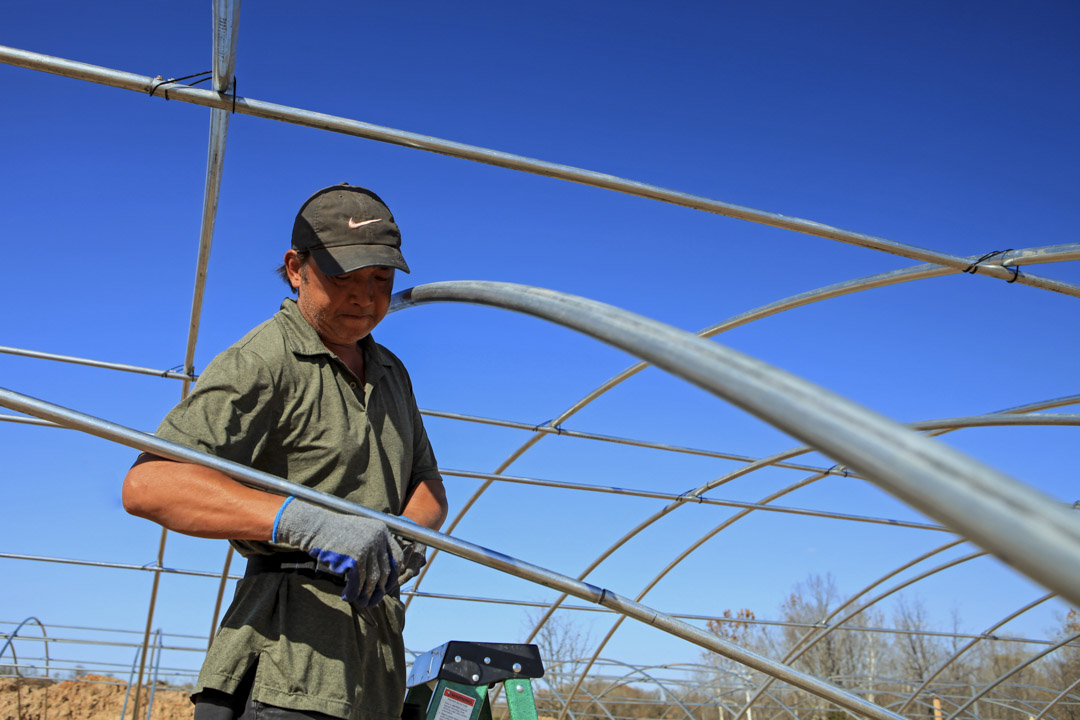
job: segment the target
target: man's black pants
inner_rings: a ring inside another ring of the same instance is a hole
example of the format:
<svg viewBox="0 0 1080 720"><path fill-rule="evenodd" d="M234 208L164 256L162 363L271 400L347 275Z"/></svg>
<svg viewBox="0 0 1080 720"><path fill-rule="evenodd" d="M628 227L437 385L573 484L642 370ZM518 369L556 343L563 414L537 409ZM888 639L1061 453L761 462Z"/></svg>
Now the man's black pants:
<svg viewBox="0 0 1080 720"><path fill-rule="evenodd" d="M266 704L253 700L252 695L256 666L252 666L245 675L234 694L230 694L212 689L204 689L197 697L195 703L194 720L338 720L332 716L318 712L294 710Z"/></svg>

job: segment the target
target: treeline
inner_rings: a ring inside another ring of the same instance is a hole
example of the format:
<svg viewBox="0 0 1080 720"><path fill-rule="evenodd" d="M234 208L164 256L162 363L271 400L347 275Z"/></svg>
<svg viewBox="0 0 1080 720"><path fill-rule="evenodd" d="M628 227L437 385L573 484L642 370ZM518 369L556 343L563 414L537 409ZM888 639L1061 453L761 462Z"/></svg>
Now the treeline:
<svg viewBox="0 0 1080 720"><path fill-rule="evenodd" d="M708 621L708 629L721 638L835 684L902 716L919 720L977 719L982 720L1080 720L1080 615L1070 611L1056 637L1042 643L1013 641L1005 638L964 636L956 619L951 630L932 629L927 609L920 600L896 599L888 618L878 606L864 607L843 601L831 577L813 576L797 586L782 603L778 620L763 623L750 609L726 610L720 619ZM638 718L697 720L734 720L739 713L746 720L840 720L850 715L814 696L778 681L763 688L769 678L725 658L707 652L698 670L685 682L651 683L629 672L623 680L597 676L595 669L581 682L582 662L552 662L551 671L538 685L537 707L540 717L559 718L567 697L573 696L567 720L630 720ZM539 640L547 663L549 657L578 658L589 656L582 634L564 622ZM742 709L751 701L749 713Z"/></svg>

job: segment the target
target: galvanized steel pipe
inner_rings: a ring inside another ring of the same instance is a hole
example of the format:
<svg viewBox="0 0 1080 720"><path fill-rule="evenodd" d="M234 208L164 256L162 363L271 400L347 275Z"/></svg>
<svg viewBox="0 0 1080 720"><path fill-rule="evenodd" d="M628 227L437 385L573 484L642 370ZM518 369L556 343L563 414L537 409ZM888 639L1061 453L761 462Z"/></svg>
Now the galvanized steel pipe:
<svg viewBox="0 0 1080 720"><path fill-rule="evenodd" d="M120 425L5 389L0 388L0 405L172 460L197 464L217 470L251 486L283 495L292 495L334 510L381 519L395 533L497 570L511 574L608 608L658 628L828 700L855 713L877 720L901 720L899 716L826 682L739 647L707 632L610 591L515 558L411 523L226 460L205 454Z"/></svg>
<svg viewBox="0 0 1080 720"><path fill-rule="evenodd" d="M434 302L461 302L499 307L548 319L618 347L721 397L821 451L916 508L984 548L1023 573L1080 605L1080 531L1074 514L1050 498L985 465L819 387L742 354L664 324L609 305L540 288L495 282L461 281L423 285L395 295L392 310Z"/></svg>
<svg viewBox="0 0 1080 720"><path fill-rule="evenodd" d="M969 268L971 261L961 257L901 243L808 220L755 209L583 169L334 116L246 98L240 98L178 84L166 84L171 99L203 106L241 113L437 153L492 165L606 189L864 247L961 270ZM4 46L0 46L0 62L12 65L143 93L147 93L156 81L152 78ZM1044 277L1020 274L998 263L988 261L978 265L978 273L1079 297L1080 286Z"/></svg>

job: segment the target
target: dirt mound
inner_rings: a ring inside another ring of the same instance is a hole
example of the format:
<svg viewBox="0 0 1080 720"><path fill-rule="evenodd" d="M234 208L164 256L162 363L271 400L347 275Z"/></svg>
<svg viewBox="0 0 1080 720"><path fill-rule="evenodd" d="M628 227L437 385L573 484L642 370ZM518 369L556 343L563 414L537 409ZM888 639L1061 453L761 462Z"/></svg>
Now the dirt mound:
<svg viewBox="0 0 1080 720"><path fill-rule="evenodd" d="M119 720L127 691L126 683L112 677L89 674L74 680L58 682L32 678L0 678L0 720ZM191 718L193 707L185 691L157 689L154 694L151 720L178 720ZM145 709L151 688L143 687L140 699L141 717L145 718ZM134 689L129 698L125 718L133 718Z"/></svg>

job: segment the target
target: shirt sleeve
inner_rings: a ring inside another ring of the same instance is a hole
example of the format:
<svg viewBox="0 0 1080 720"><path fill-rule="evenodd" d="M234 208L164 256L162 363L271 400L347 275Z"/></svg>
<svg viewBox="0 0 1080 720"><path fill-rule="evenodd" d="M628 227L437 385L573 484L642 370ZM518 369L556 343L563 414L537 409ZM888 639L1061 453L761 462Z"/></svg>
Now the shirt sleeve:
<svg viewBox="0 0 1080 720"><path fill-rule="evenodd" d="M414 441L412 474L409 485L409 492L418 484L429 478L441 479L435 455L427 435L420 412L413 397L412 402L412 412L414 429L413 434Z"/></svg>
<svg viewBox="0 0 1080 720"><path fill-rule="evenodd" d="M412 470L406 490L406 497L412 492L415 487L428 478L441 480L436 458L428 437L414 394L411 378L402 364L398 361L403 373L407 390L409 416L411 416L413 445L412 450Z"/></svg>
<svg viewBox="0 0 1080 720"><path fill-rule="evenodd" d="M258 458L267 444L272 425L271 418L280 413L276 410L273 378L263 361L257 356L240 348L230 348L215 358L199 377L191 394L175 407L163 420L156 434L160 438L249 466L258 466Z"/></svg>

